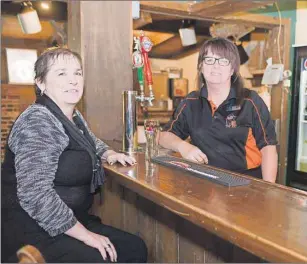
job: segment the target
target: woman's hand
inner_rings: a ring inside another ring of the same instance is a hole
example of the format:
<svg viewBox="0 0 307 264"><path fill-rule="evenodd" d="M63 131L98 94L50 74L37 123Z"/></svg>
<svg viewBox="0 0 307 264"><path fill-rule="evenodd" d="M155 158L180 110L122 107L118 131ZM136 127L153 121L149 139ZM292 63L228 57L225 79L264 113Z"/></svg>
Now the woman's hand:
<svg viewBox="0 0 307 264"><path fill-rule="evenodd" d="M198 163L204 163L208 164L208 159L207 157L200 149L193 145L185 141L183 141L179 144L178 149L178 150L182 156L184 158L191 161Z"/></svg>
<svg viewBox="0 0 307 264"><path fill-rule="evenodd" d="M98 249L104 260L107 260L107 254L108 254L111 261L113 262L117 262L117 253L114 246L108 237L94 233L90 231L88 231L88 235L86 237L83 241L85 244L91 247Z"/></svg>
<svg viewBox="0 0 307 264"><path fill-rule="evenodd" d="M130 165L134 165L136 162L135 158L133 157L128 156L122 153L118 153L112 150L108 150L103 154L103 158L105 158L110 165L114 164L115 162L119 162L124 166L126 166L127 162Z"/></svg>

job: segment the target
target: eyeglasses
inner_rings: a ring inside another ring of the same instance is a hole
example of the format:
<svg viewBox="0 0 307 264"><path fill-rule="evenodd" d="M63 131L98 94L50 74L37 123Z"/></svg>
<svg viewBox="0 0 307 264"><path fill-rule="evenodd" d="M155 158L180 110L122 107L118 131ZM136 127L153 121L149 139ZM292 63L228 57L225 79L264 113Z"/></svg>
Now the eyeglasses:
<svg viewBox="0 0 307 264"><path fill-rule="evenodd" d="M219 62L217 63L221 66L227 66L231 63L230 62L228 59L224 58L220 58L208 57L204 57L203 60L206 63L204 64L210 65L214 65L217 60Z"/></svg>

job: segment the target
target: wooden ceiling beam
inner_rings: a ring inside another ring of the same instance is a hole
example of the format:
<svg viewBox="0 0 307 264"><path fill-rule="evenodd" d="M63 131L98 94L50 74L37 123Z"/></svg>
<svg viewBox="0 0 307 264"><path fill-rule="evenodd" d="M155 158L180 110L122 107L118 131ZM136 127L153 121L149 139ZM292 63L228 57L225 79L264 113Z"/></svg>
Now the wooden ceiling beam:
<svg viewBox="0 0 307 264"><path fill-rule="evenodd" d="M185 11L173 10L167 10L163 8L159 8L158 1L153 7L149 4L141 6L141 10L148 12L152 14L166 16L170 16L174 19L190 19L202 21L207 21L211 23L243 23L250 26L254 26L259 28L263 28L270 29L279 24L279 20L278 17L272 17L263 15L253 14L245 12L238 12L218 17L210 17L206 14L192 13L191 14ZM282 19L283 22L288 19ZM151 3L150 1L146 3ZM269 1L270 3L273 1Z"/></svg>
<svg viewBox="0 0 307 264"><path fill-rule="evenodd" d="M153 31L143 31L146 36L150 38L153 43L154 46L156 46L165 41L173 37L175 35L170 33L165 33ZM133 36L140 36L141 34L141 30L133 30Z"/></svg>
<svg viewBox="0 0 307 264"><path fill-rule="evenodd" d="M243 20L247 25L265 28L272 28L276 23L275 18L271 19L267 16L243 13L251 9L265 7L274 3L274 0L268 0L264 1L258 0L223 0L217 1L209 0L205 0L196 4L194 1L180 3L176 2L160 1L141 1L141 10L151 13L161 15L170 15L179 19L192 19L212 22L239 23Z"/></svg>
<svg viewBox="0 0 307 264"><path fill-rule="evenodd" d="M43 29L39 32L35 34L27 34L23 33L20 25L16 16L11 16L6 15L2 16L2 26L1 24L2 29L1 36L4 37L22 39L42 39L46 40L53 36L55 32L54 33L54 29L49 21L45 20L40 20L42 28ZM63 24L62 22L56 22L59 26Z"/></svg>
<svg viewBox="0 0 307 264"><path fill-rule="evenodd" d="M190 3L184 2L181 3L172 1L140 1L140 7L143 8L149 7L154 10L154 9L163 10L171 10L176 11L187 12L188 9L190 5Z"/></svg>
<svg viewBox="0 0 307 264"><path fill-rule="evenodd" d="M269 5L271 5L273 1L266 1L264 2L244 0L234 0L232 1L225 1L221 2L221 0L218 5L213 5L207 8L200 11L196 12L199 16L200 15L208 17L215 17L217 18L226 16L234 13L243 12L250 10L255 9Z"/></svg>
<svg viewBox="0 0 307 264"><path fill-rule="evenodd" d="M263 15L253 14L245 12L242 12L234 14L228 16L224 16L222 19L226 21L232 21L233 23L237 23L252 24L258 27L259 28L267 28L269 24L270 26L271 24L271 28L280 24L279 19L278 17L274 17ZM289 19L283 18L281 20L282 24L288 23Z"/></svg>
<svg viewBox="0 0 307 264"><path fill-rule="evenodd" d="M190 5L188 9L188 12L191 13L198 13L213 6L219 5L224 3L226 1L224 0L222 1L204 1L195 3Z"/></svg>
<svg viewBox="0 0 307 264"><path fill-rule="evenodd" d="M165 15L161 14L151 13L152 20L155 21L163 21L172 20L179 19L170 15Z"/></svg>
<svg viewBox="0 0 307 264"><path fill-rule="evenodd" d="M142 27L148 24L152 23L152 18L150 13L145 12L141 11L140 14L140 18L138 19L134 19L133 22L133 29L137 29Z"/></svg>

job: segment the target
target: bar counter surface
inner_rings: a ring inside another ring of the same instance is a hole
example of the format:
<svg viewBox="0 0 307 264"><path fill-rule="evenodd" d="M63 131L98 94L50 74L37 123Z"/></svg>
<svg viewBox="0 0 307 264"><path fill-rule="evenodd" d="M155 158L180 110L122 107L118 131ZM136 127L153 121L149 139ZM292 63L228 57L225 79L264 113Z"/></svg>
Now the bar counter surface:
<svg viewBox="0 0 307 264"><path fill-rule="evenodd" d="M124 167L117 164L112 165L104 164L106 175L125 187L136 193L195 224L200 227L265 260L273 262L307 262L307 193L277 184L273 184L246 176L241 176L251 179L251 184L246 186L226 187L194 176L189 173L156 164L145 163L144 153L136 153L137 165Z"/></svg>

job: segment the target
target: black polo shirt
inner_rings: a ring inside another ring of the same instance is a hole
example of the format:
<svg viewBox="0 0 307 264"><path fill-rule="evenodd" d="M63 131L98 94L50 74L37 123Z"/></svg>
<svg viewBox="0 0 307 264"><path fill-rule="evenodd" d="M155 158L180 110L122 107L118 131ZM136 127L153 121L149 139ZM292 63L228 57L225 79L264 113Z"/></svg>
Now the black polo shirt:
<svg viewBox="0 0 307 264"><path fill-rule="evenodd" d="M267 107L262 99L256 92L245 89L245 97L241 105L236 105L236 92L232 87L227 98L218 108L208 99L208 93L206 88L202 88L200 91L193 91L183 100L174 112L172 117L168 123L164 126L163 131L168 131L173 133L184 140L190 136L192 144L196 146L207 155L208 159L210 165L234 171L242 172L248 169L258 168L261 164L261 154L260 150L267 145L277 145L274 125L272 121Z"/></svg>

